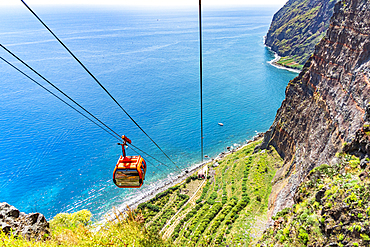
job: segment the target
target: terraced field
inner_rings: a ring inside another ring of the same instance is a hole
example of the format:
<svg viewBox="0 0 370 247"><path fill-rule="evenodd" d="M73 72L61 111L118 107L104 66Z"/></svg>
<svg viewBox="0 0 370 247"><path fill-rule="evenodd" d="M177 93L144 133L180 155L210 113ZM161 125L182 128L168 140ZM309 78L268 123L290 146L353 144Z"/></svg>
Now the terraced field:
<svg viewBox="0 0 370 247"><path fill-rule="evenodd" d="M217 161L217 167L212 163L208 164L209 172L206 180L199 180L195 174L182 183L167 190L146 203L140 204L137 210L141 211L146 221L146 226L149 231L160 232L163 238L170 240L176 246L221 246L241 244L246 245L253 245L261 235L267 220L268 200L271 190L271 183L277 168L283 162L275 150L265 151L253 154L253 150L260 142L254 142L233 153Z"/></svg>

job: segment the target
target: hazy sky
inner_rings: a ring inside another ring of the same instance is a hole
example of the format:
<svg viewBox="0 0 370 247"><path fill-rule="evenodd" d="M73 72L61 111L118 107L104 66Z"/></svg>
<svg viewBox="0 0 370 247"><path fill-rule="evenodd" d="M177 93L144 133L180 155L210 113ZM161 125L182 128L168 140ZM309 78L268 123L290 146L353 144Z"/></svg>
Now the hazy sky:
<svg viewBox="0 0 370 247"><path fill-rule="evenodd" d="M192 6L198 4L198 0L25 0L26 3L30 5L34 5L67 4L74 4L81 5L79 4L94 5L116 5L139 6ZM202 0L202 5L207 6L224 6L247 5L278 5L283 6L288 0ZM18 5L22 4L20 0L0 0L0 5Z"/></svg>

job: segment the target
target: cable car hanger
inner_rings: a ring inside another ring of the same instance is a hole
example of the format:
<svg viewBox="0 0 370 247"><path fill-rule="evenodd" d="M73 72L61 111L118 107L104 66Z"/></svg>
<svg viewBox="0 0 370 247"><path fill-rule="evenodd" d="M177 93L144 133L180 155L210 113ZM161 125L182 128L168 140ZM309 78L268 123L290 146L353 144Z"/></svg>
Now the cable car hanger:
<svg viewBox="0 0 370 247"><path fill-rule="evenodd" d="M118 145L122 145L122 154L117 163L113 173L113 180L116 185L121 188L137 188L141 187L145 178L146 168L146 161L140 156L126 156L125 148L127 143L131 144L131 140L124 136L122 136L123 143ZM21 1L27 8L41 23L57 40L70 54L85 70L99 85L137 126L160 150L179 170L177 165L172 160L159 146L138 124L123 108L111 94L69 49L52 31L23 0ZM201 0L199 0L199 24L200 46L200 99L201 121L201 160L203 163L203 114L202 81L202 38L201 15ZM94 116L88 112L92 116L110 130L117 135L116 133ZM86 110L62 92L60 92L84 110ZM47 81L47 80L31 68L29 67L32 70L42 78ZM6 47L1 46L6 50Z"/></svg>
<svg viewBox="0 0 370 247"><path fill-rule="evenodd" d="M131 140L123 135L122 137L123 143L117 143L122 146L122 154L119 158L113 173L113 181L116 186L120 188L140 188L143 184L145 178L146 170L146 163L144 159L140 155L136 156L126 156L126 152L125 150L127 143L131 144Z"/></svg>
<svg viewBox="0 0 370 247"><path fill-rule="evenodd" d="M5 47L0 43L0 47L2 48L11 55L40 77L62 94L74 103L91 116L96 120L107 128L107 129L100 125L96 122L64 100L48 89L29 76L18 68L0 56L1 61L2 60L10 66L29 79L48 92L81 115L114 137L120 140L117 136L118 134L115 132L100 120L87 110L71 98L56 86L40 74L21 59ZM123 154L125 157L125 151L124 147L128 146L127 143L131 144L130 148L135 151L133 148L137 149L141 152L150 157L158 162L163 165L168 166L149 154L132 144L130 139L121 137L125 140L123 145ZM140 156L138 156L142 158L137 160L145 164L140 166L145 167L145 169L141 172L141 176L139 182L142 185L143 178L145 178L146 166L145 160ZM160 170L158 166L153 166ZM133 157L138 157L137 155ZM107 131L110 130L111 132ZM131 159L134 160L134 158Z"/></svg>
<svg viewBox="0 0 370 247"><path fill-rule="evenodd" d="M143 129L130 115L119 103L110 93L100 82L87 68L72 52L56 35L38 16L25 2L26 1L22 0L21 1L25 6L38 20L54 37L67 51L83 68L95 81L109 96L130 119L144 134L148 137L163 154L175 165L178 170L180 170L178 166L176 164L162 149Z"/></svg>

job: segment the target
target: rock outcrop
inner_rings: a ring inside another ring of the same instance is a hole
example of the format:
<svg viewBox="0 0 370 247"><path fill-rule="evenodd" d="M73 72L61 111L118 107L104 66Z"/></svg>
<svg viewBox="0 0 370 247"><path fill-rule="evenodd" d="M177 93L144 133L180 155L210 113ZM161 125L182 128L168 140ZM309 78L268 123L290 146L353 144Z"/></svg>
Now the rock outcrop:
<svg viewBox="0 0 370 247"><path fill-rule="evenodd" d="M293 209L287 208L279 212L273 219L275 220L273 226L265 231L259 243L262 246L273 246L277 247L290 246L308 246L312 247L317 246L344 246L348 247L353 246L370 246L370 226L368 220L370 213L370 178L369 180L370 167L367 162L360 166L360 159L355 156L343 153L338 156L334 165L330 165L324 164L318 167L314 168L300 185L294 197L295 204Z"/></svg>
<svg viewBox="0 0 370 247"><path fill-rule="evenodd" d="M286 97L278 111L272 126L265 135L262 147L274 146L285 160L285 165L277 173L274 179L273 191L270 197L270 208L274 214L282 209L293 205L293 197L299 185L310 171L315 167L324 163L330 163L336 153L344 148L362 158L368 155L370 150L369 139L370 132L369 126L366 122L369 117L370 89L369 79L370 75L370 2L363 0L345 0L337 3L329 28L325 36L315 48L314 54L308 60L299 76L290 81L286 89Z"/></svg>
<svg viewBox="0 0 370 247"><path fill-rule="evenodd" d="M329 22L334 10L334 6L337 0L289 0L274 16L270 28L266 37L265 44L270 47L273 51L277 52L279 56L293 58L296 63L303 65L313 52L316 44L321 40L329 26Z"/></svg>
<svg viewBox="0 0 370 247"><path fill-rule="evenodd" d="M18 236L20 235L28 239L34 239L38 240L46 238L50 233L49 224L43 214L38 213L34 213L26 214L20 211L14 207L5 202L0 204L0 229L7 234L12 234Z"/></svg>

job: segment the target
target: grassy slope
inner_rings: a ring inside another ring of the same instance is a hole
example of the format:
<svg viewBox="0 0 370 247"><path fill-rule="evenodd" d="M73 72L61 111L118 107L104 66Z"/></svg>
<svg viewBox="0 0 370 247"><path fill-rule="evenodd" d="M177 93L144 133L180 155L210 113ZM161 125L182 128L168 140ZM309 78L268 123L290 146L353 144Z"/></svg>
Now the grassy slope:
<svg viewBox="0 0 370 247"><path fill-rule="evenodd" d="M186 205L182 211L177 215L163 232L165 237L169 237L173 244L179 246L216 246L236 245L238 242L246 245L253 243L262 232L267 218L268 197L271 191L271 182L276 170L276 166L280 165L282 161L278 155L274 150L262 153L252 154L255 146L259 143L253 143L219 161L219 167L210 167L210 174L212 174L202 189L196 194L196 199ZM152 201L151 204L157 204L164 208L180 208L176 205L182 202L174 200L170 201L163 197ZM191 185L199 180L193 180L183 184L175 191L171 192L178 197L179 189L183 191L195 186ZM154 212L146 207L141 206L146 217L149 222L152 217L156 217ZM163 227L165 222L161 223L157 220L156 227L149 226L149 228L158 230L159 225ZM170 210L166 210L168 214L165 221L168 222L173 214ZM166 215L166 212L159 211L158 214ZM189 189L189 195L193 189Z"/></svg>
<svg viewBox="0 0 370 247"><path fill-rule="evenodd" d="M296 54L295 56L291 56L281 57L276 63L282 66L289 68L295 69L302 70L303 66L302 64L297 63L298 59L296 58L298 57Z"/></svg>
<svg viewBox="0 0 370 247"><path fill-rule="evenodd" d="M294 1L290 1L281 9L275 15L267 35L266 44L279 54L282 58L277 63L284 66L296 69L302 69L302 67L314 50L315 45L322 39L329 25L329 21L333 11L336 0L325 0L321 1L313 0L296 0Z"/></svg>
<svg viewBox="0 0 370 247"><path fill-rule="evenodd" d="M299 187L295 199L296 203L292 209L285 209L277 214L274 226L266 230L260 243L259 246L358 246L370 246L370 240L369 234L370 230L370 181L368 177L370 172L368 165L364 171L359 167L360 162L358 158L344 154L340 154L336 165L330 166L325 164L312 170L305 181Z"/></svg>
<svg viewBox="0 0 370 247"><path fill-rule="evenodd" d="M118 220L114 222L110 222L106 224L100 230L96 231L96 226L91 225L91 214L88 210L83 210L72 214L59 214L50 221L51 229L51 236L43 236L44 240L42 241L28 240L21 237L8 236L0 231L0 246L9 247L13 247L17 246L22 247L28 247L32 246L39 247L74 246L120 246L124 247L131 246L171 246L171 244L163 240L156 234L148 232L143 226L143 216L130 212L128 217L123 218L122 215L117 215Z"/></svg>
<svg viewBox="0 0 370 247"><path fill-rule="evenodd" d="M51 236L44 236L44 241L28 241L24 239L0 235L0 243L5 246L134 246L221 246L241 244L250 245L255 242L262 233L267 219L268 198L271 191L271 181L278 167L283 162L275 150L253 154L254 147L260 142L255 142L222 159L218 160L219 167L211 167L207 181L197 179L194 175L182 183L171 188L145 203L139 205L135 212L129 212L129 217L124 219L118 215L119 221L109 223L96 232L90 221L91 213L85 210L72 214L59 214L51 222ZM167 222L167 227L159 234ZM169 222L176 212L179 213Z"/></svg>

